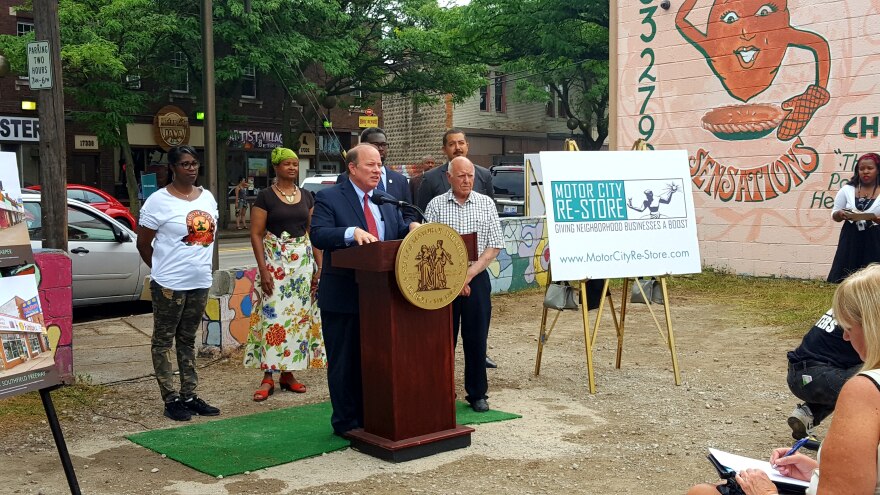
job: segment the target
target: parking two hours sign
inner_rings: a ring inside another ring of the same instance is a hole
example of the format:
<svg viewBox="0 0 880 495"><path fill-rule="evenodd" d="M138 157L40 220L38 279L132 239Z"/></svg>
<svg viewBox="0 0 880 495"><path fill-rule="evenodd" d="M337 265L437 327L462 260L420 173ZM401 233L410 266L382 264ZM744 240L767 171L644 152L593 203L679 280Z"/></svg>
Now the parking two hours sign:
<svg viewBox="0 0 880 495"><path fill-rule="evenodd" d="M30 89L52 89L51 58L50 50L48 41L36 41L27 44L28 66L28 80Z"/></svg>

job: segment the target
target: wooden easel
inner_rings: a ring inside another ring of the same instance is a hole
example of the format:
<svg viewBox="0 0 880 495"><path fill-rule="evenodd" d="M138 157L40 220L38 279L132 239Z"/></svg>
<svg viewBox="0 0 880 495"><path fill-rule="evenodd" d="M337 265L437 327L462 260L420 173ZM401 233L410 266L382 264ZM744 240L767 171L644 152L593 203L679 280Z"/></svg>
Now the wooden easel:
<svg viewBox="0 0 880 495"><path fill-rule="evenodd" d="M590 326L586 287L589 280L580 280L578 283L579 301L583 324L584 334L585 350L588 372L589 391L592 395L596 392L593 363L593 349L601 318L606 300L611 308L612 316L618 337L618 342L622 341L622 329L618 322L611 295L608 291L609 281L605 279L602 291L602 295L594 324L592 332L590 332ZM539 376L544 345L549 338L562 310L558 310L549 329L547 328L548 308L543 306L542 316L534 375ZM566 139L564 147L566 151L580 151L574 139ZM528 163L527 172L531 177L535 177L534 169L529 161ZM548 266L548 287L552 277L551 270ZM538 188L542 203L546 204L540 187ZM527 185L532 182L529 178Z"/></svg>
<svg viewBox="0 0 880 495"><path fill-rule="evenodd" d="M624 328L630 283L634 281L650 313L661 336L671 353L675 385L681 385L680 375L675 347L675 341L669 304L667 284L667 275L657 277L660 283L662 294L666 325L666 334L664 334L659 321L653 310L651 298L647 296L641 284L638 284L637 279L629 278L624 278L623 294L620 312L620 321L617 328L618 342L615 367L620 369L623 349Z"/></svg>
<svg viewBox="0 0 880 495"><path fill-rule="evenodd" d="M591 395L596 392L593 364L593 350L600 322L604 311L606 299L610 308L617 338L616 368L621 369L624 334L624 326L630 283L636 278L625 278L619 320L615 311L612 298L608 291L610 280L606 279L603 286L601 299L591 333L589 329L590 325L587 302L586 289L587 280L578 281L580 307L583 321L589 388ZM681 384L669 303L667 284L667 275L658 276L663 296L666 327L665 335L651 305L651 298L647 297L642 286L636 283L661 336L671 353L675 385ZM548 330L547 326L548 308L544 307L543 310L536 358L535 375L538 376L540 372L543 348L549 338L562 310L558 310ZM640 138L633 146L632 150L649 150L646 142ZM565 151L579 151L576 143L568 138L565 143ZM527 174L535 177L531 163L527 162ZM552 279L551 272L548 267L548 286ZM540 186L538 190L542 201L546 205ZM527 180L527 186L532 181Z"/></svg>

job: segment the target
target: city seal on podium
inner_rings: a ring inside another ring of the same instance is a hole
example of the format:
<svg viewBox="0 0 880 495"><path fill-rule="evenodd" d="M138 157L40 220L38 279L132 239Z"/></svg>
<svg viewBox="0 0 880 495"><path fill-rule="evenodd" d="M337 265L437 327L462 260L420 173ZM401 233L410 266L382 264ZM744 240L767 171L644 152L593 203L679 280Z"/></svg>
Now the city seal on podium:
<svg viewBox="0 0 880 495"><path fill-rule="evenodd" d="M464 286L468 265L468 257L466 245L459 234L448 225L437 223L428 223L420 226L408 234L401 243L396 259L396 277L399 289L406 300L419 308L432 310L441 308L451 303L459 294Z"/></svg>

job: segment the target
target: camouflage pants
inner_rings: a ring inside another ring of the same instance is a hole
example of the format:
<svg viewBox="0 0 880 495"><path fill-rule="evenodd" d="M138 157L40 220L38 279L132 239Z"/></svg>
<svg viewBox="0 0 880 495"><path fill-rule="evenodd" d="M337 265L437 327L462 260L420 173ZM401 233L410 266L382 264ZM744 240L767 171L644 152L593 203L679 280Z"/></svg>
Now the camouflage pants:
<svg viewBox="0 0 880 495"><path fill-rule="evenodd" d="M184 400L194 396L198 381L195 363L195 337L206 308L208 289L198 289L178 291L165 288L151 280L151 288L154 322L151 351L153 364L161 395L165 402L173 401L178 396ZM172 343L176 349L178 369L180 373L180 392L176 391L171 360Z"/></svg>

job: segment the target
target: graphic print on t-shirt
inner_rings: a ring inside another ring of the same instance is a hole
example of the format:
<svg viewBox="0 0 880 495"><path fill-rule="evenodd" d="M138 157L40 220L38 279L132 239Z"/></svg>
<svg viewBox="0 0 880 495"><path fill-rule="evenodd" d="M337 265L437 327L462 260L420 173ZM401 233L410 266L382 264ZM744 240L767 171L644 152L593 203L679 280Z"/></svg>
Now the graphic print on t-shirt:
<svg viewBox="0 0 880 495"><path fill-rule="evenodd" d="M215 225L213 217L207 212L200 210L193 210L186 216L186 222L188 234L181 239L183 243L188 246L199 245L206 247L210 246L214 241Z"/></svg>

